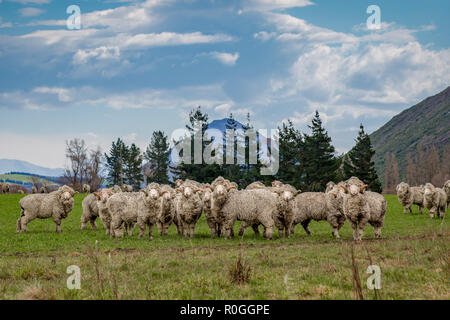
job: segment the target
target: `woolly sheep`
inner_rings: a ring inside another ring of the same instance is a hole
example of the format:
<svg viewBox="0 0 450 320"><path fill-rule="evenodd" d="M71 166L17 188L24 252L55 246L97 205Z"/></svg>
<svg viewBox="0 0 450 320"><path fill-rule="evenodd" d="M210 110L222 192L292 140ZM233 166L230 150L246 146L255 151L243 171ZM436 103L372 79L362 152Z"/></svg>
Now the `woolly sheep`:
<svg viewBox="0 0 450 320"><path fill-rule="evenodd" d="M36 194L38 191L36 187L34 185L31 189L31 193L34 194Z"/></svg>
<svg viewBox="0 0 450 320"><path fill-rule="evenodd" d="M331 189L328 193L316 192L310 192L302 193L295 197L293 204L294 216L292 225L291 234L294 234L294 229L296 225L300 223L309 236L311 233L308 227L311 220L319 221L323 220L327 221L333 229L332 234L337 238L339 238L339 231L345 223L345 216L342 207L342 198L340 197L334 192Z"/></svg>
<svg viewBox="0 0 450 320"><path fill-rule="evenodd" d="M262 189L266 188L266 187L262 182L258 181L254 182L248 185L245 189L245 190Z"/></svg>
<svg viewBox="0 0 450 320"><path fill-rule="evenodd" d="M41 187L39 191L42 195L43 194L47 193L47 191L45 187Z"/></svg>
<svg viewBox="0 0 450 320"><path fill-rule="evenodd" d="M89 185L85 184L83 184L83 192L89 194L91 191L91 189Z"/></svg>
<svg viewBox="0 0 450 320"><path fill-rule="evenodd" d="M449 207L450 203L450 180L447 180L444 185L443 188L444 192L445 191L447 195L447 208Z"/></svg>
<svg viewBox="0 0 450 320"><path fill-rule="evenodd" d="M81 218L81 230L85 229L88 222L90 222L92 229L96 230L97 228L95 221L99 215L98 206L97 204L98 200L95 194L90 194L84 198L82 202L82 210L83 212Z"/></svg>
<svg viewBox="0 0 450 320"><path fill-rule="evenodd" d="M10 192L10 184L8 183L3 183L1 190L4 194L6 194Z"/></svg>
<svg viewBox="0 0 450 320"><path fill-rule="evenodd" d="M434 187L431 183L427 183L424 188L424 207L428 209L430 218L433 218L435 214L440 218L444 218L447 206L447 194L443 189Z"/></svg>
<svg viewBox="0 0 450 320"><path fill-rule="evenodd" d="M110 230L110 237L123 237L123 228L131 236L135 224L138 223L138 215L144 216L146 209L143 192L122 192L113 194L108 200L107 205L108 211L111 217ZM143 235L147 221L142 221L146 218L143 217L141 221L143 225L142 231L138 234L140 238ZM152 227L150 229L149 235L151 239L151 236ZM156 216L151 226L156 222Z"/></svg>
<svg viewBox="0 0 450 320"><path fill-rule="evenodd" d="M173 221L175 214L175 201L176 193L174 189L167 185L162 185L159 187L160 197L159 201L160 201L158 209L159 211L157 217L157 225L158 231L160 235L168 235L168 229ZM151 194L151 184L147 188Z"/></svg>
<svg viewBox="0 0 450 320"><path fill-rule="evenodd" d="M329 192L334 188L335 184L333 181L331 181L326 184L326 188L325 193L328 193Z"/></svg>
<svg viewBox="0 0 450 320"><path fill-rule="evenodd" d="M374 228L375 238L381 238L381 231L384 221L387 205L387 203L383 196L374 192L365 191L368 186L356 177L352 177L345 183L340 182L337 186L340 190L339 194L343 199L343 211L346 218L349 222L353 230L353 237L355 241L361 241L364 229L367 223L371 224Z"/></svg>
<svg viewBox="0 0 450 320"><path fill-rule="evenodd" d="M274 223L277 228L280 237L289 237L292 229L291 227L294 217L293 205L292 201L296 195L302 192L289 184L285 184L279 181L272 181L272 187L267 187L260 182L254 183L248 190L264 189L272 192L276 197L273 203L275 203L278 209L274 211ZM248 227L247 222L243 222L239 231L239 236L243 235L246 227ZM253 224L252 227L255 233L259 234L258 224Z"/></svg>
<svg viewBox="0 0 450 320"><path fill-rule="evenodd" d="M99 190L100 191L94 193L94 195L97 199L97 203L98 213L101 220L104 226L106 231L105 230L106 235L110 235L111 223L111 217L107 204L108 199L113 195L117 193L120 193L121 191L120 187L116 186L112 187L114 188L103 189Z"/></svg>
<svg viewBox="0 0 450 320"><path fill-rule="evenodd" d="M29 195L21 199L20 202L21 212L20 217L17 222L17 232L26 232L28 223L37 218L42 219L52 218L56 225L56 231L61 233L61 220L67 217L72 210L74 205L74 201L73 197L76 192L71 188L67 186L64 186L49 194L37 194Z"/></svg>
<svg viewBox="0 0 450 320"><path fill-rule="evenodd" d="M18 194L24 194L24 191L22 190L18 190Z"/></svg>
<svg viewBox="0 0 450 320"><path fill-rule="evenodd" d="M130 185L125 184L123 185L122 186L122 191L125 192L133 192L133 187Z"/></svg>
<svg viewBox="0 0 450 320"><path fill-rule="evenodd" d="M412 214L412 210L411 208L413 204L417 205L421 214L423 210L423 197L424 193L421 187L410 187L406 182L401 182L396 188L398 200L402 204L403 208L403 212L405 215L408 209Z"/></svg>
<svg viewBox="0 0 450 320"><path fill-rule="evenodd" d="M222 233L226 238L230 238L232 235L232 230L236 220L243 222L244 227L258 224L262 224L264 228L264 237L267 239L272 239L273 235L274 221L274 216L278 216L278 210L277 203L278 197L271 191L264 189L253 189L249 190L241 190L229 193L227 197L226 201L219 212L219 218L223 221L222 228Z"/></svg>
<svg viewBox="0 0 450 320"><path fill-rule="evenodd" d="M198 193L202 190L195 187L188 183L187 185L183 184L175 190L179 193L176 197L176 218L175 222L177 226L178 232L182 232L182 233L186 238L194 236L195 226L201 215L203 207L203 203L199 194Z"/></svg>

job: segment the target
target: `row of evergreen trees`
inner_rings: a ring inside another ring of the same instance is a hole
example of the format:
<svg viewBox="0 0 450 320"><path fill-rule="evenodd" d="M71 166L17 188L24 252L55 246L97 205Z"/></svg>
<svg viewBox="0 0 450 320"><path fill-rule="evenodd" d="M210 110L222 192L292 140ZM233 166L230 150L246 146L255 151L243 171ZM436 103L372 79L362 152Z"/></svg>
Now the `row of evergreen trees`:
<svg viewBox="0 0 450 320"><path fill-rule="evenodd" d="M274 180L279 180L293 185L305 191L323 191L327 182L345 180L352 176L356 176L368 184L371 190L381 192L381 186L372 159L375 152L372 147L369 136L365 133L362 124L355 145L346 155L337 156L331 140L321 121L319 113L317 111L309 127L311 134L301 133L290 120L279 128L279 171L273 176L259 174L262 166L260 160L261 152L258 148L256 164L249 164L249 150L256 146L249 145L256 142L244 137L255 130L249 121L251 116L247 115L247 122L243 127L244 135L240 141L245 141L246 159L238 159L237 148L239 141L239 134L234 140L235 145L234 164L218 163L208 164L203 161L199 164L194 164L194 146L192 142L191 162L173 166L169 165L170 144L166 135L160 131L154 132L150 143L143 154L135 144L128 146L120 139L113 143L109 155L105 154L108 173L107 181L109 185L129 183L137 190L143 181L148 182L169 183L169 171L173 179L191 179L204 183L209 183L220 175L238 183L242 188L255 181L262 181L267 184ZM202 137L208 127L209 116L198 107L190 112L186 129L192 137L196 128L201 128ZM237 130L237 124L231 113L226 124L226 129ZM209 145L211 141L202 141L202 151ZM256 133L258 142L261 137ZM244 164L235 164L239 161Z"/></svg>

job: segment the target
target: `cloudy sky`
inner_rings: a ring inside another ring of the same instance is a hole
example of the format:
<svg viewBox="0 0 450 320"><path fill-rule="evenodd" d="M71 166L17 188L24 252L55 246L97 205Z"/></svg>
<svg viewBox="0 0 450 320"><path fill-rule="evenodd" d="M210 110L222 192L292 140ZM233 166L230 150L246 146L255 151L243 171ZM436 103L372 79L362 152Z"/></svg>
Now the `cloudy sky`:
<svg viewBox="0 0 450 320"><path fill-rule="evenodd" d="M184 125L189 110L200 104L212 119L221 119L231 112L243 122L248 111L256 128L275 128L289 117L299 129L307 132L306 126L315 110L319 111L338 151L342 153L351 147L361 121L371 133L402 110L446 88L450 83L450 18L450 1L375 0L152 0L144 1L110 0L103 1L27 0L0 0L0 158L19 159L50 167L64 167L65 140L76 137L84 138L90 147L100 145L105 152L118 136L145 148L153 130L163 130L168 134ZM381 8L381 30L368 30L366 8L374 3ZM81 8L81 30L67 29L67 7L74 4Z"/></svg>

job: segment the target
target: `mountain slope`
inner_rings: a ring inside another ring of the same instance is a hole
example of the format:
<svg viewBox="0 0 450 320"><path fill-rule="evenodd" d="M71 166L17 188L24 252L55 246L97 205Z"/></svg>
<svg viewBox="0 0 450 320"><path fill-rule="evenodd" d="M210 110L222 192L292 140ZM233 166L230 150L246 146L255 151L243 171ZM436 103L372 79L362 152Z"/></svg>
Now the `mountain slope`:
<svg viewBox="0 0 450 320"><path fill-rule="evenodd" d="M0 159L0 174L12 172L30 173L33 174L51 177L61 177L64 173L64 168L47 168L35 165L26 161L6 159Z"/></svg>
<svg viewBox="0 0 450 320"><path fill-rule="evenodd" d="M447 88L438 94L428 98L395 116L387 123L369 136L376 151L374 159L376 167L381 179L384 180L384 161L386 153L392 153L396 155L399 165L400 177L403 178L406 170L406 157L409 153L413 153L419 144L424 148L434 145L438 150L441 153L445 146L450 145L450 87Z"/></svg>

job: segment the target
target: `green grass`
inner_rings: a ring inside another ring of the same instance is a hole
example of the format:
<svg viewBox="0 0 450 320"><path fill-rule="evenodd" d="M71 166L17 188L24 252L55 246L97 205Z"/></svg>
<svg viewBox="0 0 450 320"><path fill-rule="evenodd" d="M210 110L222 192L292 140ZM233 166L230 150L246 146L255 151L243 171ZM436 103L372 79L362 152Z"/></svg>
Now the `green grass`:
<svg viewBox="0 0 450 320"><path fill-rule="evenodd" d="M7 179L15 181L20 181L24 183L32 183L32 176L28 175L14 174L0 174L0 178L1 180L6 181ZM40 178L42 179L40 179L42 183L46 182L50 185L54 185L55 183L51 181L44 179Z"/></svg>
<svg viewBox="0 0 450 320"><path fill-rule="evenodd" d="M187 241L176 234L174 226L170 227L170 235L163 237L157 235L155 229L153 240L137 238L137 229L131 237L115 240L105 236L101 221L97 222L100 230L80 230L81 202L85 195L76 195L74 211L63 221L61 234L56 234L54 223L50 220L34 220L28 226L28 234L15 234L19 210L18 202L23 195L0 195L0 299L34 298L53 299L355 299L350 251L353 245L364 297L372 300L376 294L366 287L366 268L371 264L379 265L382 273L381 297L385 299L449 299L449 240L450 230L447 220L430 219L427 214L419 214L416 206L412 214L402 214L402 209L395 196L387 194L388 208L382 240L373 240L373 228L367 226L362 244L353 244L351 229L347 222L340 232L342 239L336 240L331 235L331 227L325 222L312 222L310 226L313 236L307 236L301 226L297 226L295 236L288 239L275 239L271 241L255 236L250 227L243 237L230 240L210 238L208 228L203 216L197 225L195 238ZM250 271L249 282L239 285L233 283L228 273L240 255ZM69 290L66 286L66 268L70 265L80 266L82 276L81 290ZM235 234L239 226L237 222Z"/></svg>

